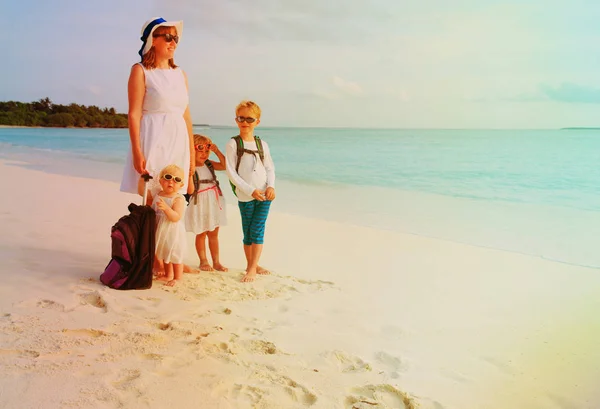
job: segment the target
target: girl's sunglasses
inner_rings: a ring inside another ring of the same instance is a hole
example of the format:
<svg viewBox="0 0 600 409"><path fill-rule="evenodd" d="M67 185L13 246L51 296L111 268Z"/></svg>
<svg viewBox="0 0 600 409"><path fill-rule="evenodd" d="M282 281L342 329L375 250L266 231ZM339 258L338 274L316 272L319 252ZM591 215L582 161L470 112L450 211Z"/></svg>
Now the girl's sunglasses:
<svg viewBox="0 0 600 409"><path fill-rule="evenodd" d="M173 180L177 183L181 183L182 182L182 178L178 177L179 176L174 176L170 174L165 174L164 176L163 174L163 179L167 180L168 181Z"/></svg>
<svg viewBox="0 0 600 409"><path fill-rule="evenodd" d="M208 144L199 144L194 146L195 150L197 151L210 150L210 149L212 145L211 143L206 143Z"/></svg>
<svg viewBox="0 0 600 409"><path fill-rule="evenodd" d="M235 119L238 122L243 123L244 121L248 123L252 123L256 121L256 118L239 116L236 116Z"/></svg>
<svg viewBox="0 0 600 409"><path fill-rule="evenodd" d="M176 41L174 42L177 44L179 40L179 36L177 35L173 35L169 33L165 33L167 34L153 34L153 37L164 37L166 42L168 43L172 41Z"/></svg>

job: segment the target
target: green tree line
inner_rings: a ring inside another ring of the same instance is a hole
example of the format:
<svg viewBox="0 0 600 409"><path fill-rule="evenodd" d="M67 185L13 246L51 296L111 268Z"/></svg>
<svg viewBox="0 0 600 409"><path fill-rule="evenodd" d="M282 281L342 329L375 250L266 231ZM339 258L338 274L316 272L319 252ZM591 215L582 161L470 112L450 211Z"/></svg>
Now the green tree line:
<svg viewBox="0 0 600 409"><path fill-rule="evenodd" d="M100 108L96 106L88 106L72 103L68 105L55 104L47 97L34 102L27 103L12 101L0 102L0 125L21 126L60 127L117 128L128 128L128 123L127 114L117 113L114 108Z"/></svg>

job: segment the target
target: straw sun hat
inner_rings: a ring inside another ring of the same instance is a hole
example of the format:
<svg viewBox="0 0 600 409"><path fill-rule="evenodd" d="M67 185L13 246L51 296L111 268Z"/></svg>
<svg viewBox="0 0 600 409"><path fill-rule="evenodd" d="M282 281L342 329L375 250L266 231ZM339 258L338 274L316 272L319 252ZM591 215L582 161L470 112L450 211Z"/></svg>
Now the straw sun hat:
<svg viewBox="0 0 600 409"><path fill-rule="evenodd" d="M143 42L142 46L138 52L141 57L151 49L152 45L153 33L156 28L162 26L168 26L175 27L177 31L177 34L181 40L182 33L183 23L182 21L167 21L160 17L154 17L146 22L143 26L141 32L142 37L140 38Z"/></svg>

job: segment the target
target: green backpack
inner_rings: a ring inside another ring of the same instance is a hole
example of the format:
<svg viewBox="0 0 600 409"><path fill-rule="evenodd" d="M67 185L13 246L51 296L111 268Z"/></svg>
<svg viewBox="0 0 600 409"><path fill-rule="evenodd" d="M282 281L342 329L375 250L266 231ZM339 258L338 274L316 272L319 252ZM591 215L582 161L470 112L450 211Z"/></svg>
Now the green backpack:
<svg viewBox="0 0 600 409"><path fill-rule="evenodd" d="M236 170L236 174L238 172L242 156L246 153L253 154L258 153L260 159L264 164L264 153L261 140L259 136L255 135L254 137L257 147L257 151L246 149L244 148L244 144L242 139L240 135L232 137L236 142L237 152ZM234 194L237 196L236 190L236 186L230 181L231 186Z"/></svg>

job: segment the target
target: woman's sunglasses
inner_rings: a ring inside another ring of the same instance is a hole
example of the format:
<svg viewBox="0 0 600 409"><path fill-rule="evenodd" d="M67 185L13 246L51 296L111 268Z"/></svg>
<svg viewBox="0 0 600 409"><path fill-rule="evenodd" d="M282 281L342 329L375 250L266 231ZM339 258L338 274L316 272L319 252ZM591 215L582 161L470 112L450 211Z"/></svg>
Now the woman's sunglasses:
<svg viewBox="0 0 600 409"><path fill-rule="evenodd" d="M197 151L210 150L210 149L212 145L211 143L206 143L208 144L199 144L194 146L195 150Z"/></svg>
<svg viewBox="0 0 600 409"><path fill-rule="evenodd" d="M173 35L169 33L165 33L167 34L153 34L153 37L164 37L166 42L168 43L172 41L176 41L174 42L177 44L179 40L179 36L177 35Z"/></svg>
<svg viewBox="0 0 600 409"><path fill-rule="evenodd" d="M239 116L236 116L235 119L238 122L243 123L244 121L248 123L252 123L256 121L256 118Z"/></svg>
<svg viewBox="0 0 600 409"><path fill-rule="evenodd" d="M165 174L164 176L163 174L163 179L167 180L168 181L173 180L177 183L181 183L182 182L182 178L178 177L179 176L174 176L170 174Z"/></svg>

